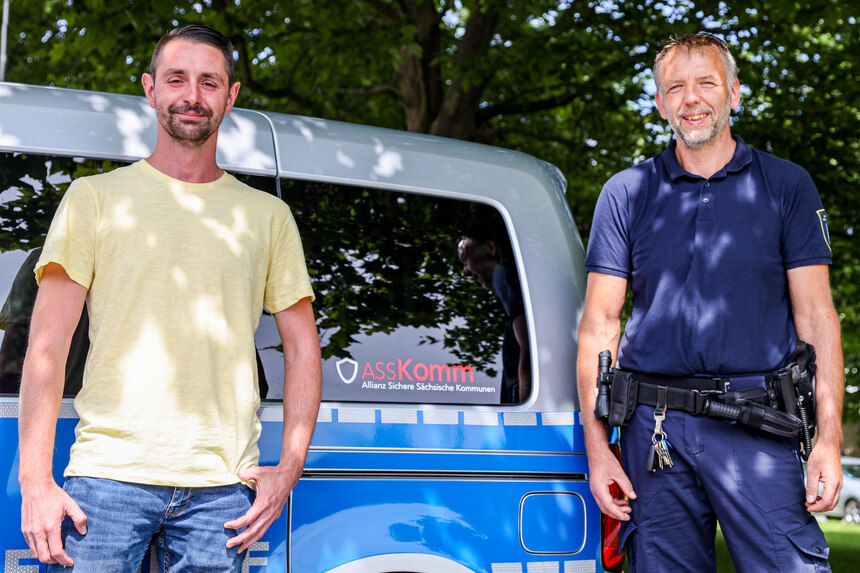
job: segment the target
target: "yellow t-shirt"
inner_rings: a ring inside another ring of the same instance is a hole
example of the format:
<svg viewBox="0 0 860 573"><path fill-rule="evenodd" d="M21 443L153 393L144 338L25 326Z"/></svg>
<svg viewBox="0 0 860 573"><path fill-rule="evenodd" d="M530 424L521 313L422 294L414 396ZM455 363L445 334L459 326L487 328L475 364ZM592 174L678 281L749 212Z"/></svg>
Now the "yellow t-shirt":
<svg viewBox="0 0 860 573"><path fill-rule="evenodd" d="M37 280L48 262L60 263L72 280L87 288L91 343L82 390L74 402L80 419L65 476L99 477L144 484L193 487L238 483L237 471L258 464L259 406L254 337L263 306L275 314L305 297L313 297L299 235L288 206L277 198L244 185L229 174L207 184L189 184L169 177L143 161L107 173L75 180L64 197L53 220L36 271Z"/></svg>

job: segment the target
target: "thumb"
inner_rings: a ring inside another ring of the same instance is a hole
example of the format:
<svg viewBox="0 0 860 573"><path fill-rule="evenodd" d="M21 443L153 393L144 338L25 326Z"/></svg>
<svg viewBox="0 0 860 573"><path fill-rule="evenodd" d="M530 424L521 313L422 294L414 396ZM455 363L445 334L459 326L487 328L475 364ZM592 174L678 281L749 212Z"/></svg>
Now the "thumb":
<svg viewBox="0 0 860 573"><path fill-rule="evenodd" d="M77 503L70 499L66 508L66 513L73 522L77 531L82 535L87 534L87 517L78 505Z"/></svg>
<svg viewBox="0 0 860 573"><path fill-rule="evenodd" d="M627 497L631 499L636 499L637 495L634 490L633 485L631 481L625 473L620 474L622 475L616 477L616 483Z"/></svg>
<svg viewBox="0 0 860 573"><path fill-rule="evenodd" d="M251 467L239 471L237 475L243 481L256 481L258 474L259 467Z"/></svg>
<svg viewBox="0 0 860 573"><path fill-rule="evenodd" d="M806 489L806 499L807 503L811 503L815 502L818 497L818 493L820 485L818 480L820 479L818 474L814 474L810 472L807 476Z"/></svg>

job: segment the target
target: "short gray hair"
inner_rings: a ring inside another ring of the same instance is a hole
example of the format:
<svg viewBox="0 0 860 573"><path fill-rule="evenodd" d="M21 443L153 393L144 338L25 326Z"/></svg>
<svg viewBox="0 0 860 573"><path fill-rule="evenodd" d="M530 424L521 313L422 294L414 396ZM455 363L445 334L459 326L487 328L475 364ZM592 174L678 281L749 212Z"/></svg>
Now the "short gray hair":
<svg viewBox="0 0 860 573"><path fill-rule="evenodd" d="M700 32L676 37L670 37L656 56L653 68L653 73L658 92L660 92L660 74L663 62L668 53L678 48L683 48L689 52L694 49L702 50L708 47L716 48L722 58L726 72L726 79L730 87L738 77L738 69L737 64L726 43L718 37L706 32Z"/></svg>

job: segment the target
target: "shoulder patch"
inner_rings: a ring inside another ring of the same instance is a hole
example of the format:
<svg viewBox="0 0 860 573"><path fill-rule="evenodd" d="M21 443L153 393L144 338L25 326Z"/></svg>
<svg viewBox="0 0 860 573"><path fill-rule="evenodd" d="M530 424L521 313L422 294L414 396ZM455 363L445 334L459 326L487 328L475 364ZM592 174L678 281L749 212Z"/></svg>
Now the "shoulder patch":
<svg viewBox="0 0 860 573"><path fill-rule="evenodd" d="M832 250L827 222L826 213L824 209L819 209L816 213L819 219L823 237L829 250L833 251Z"/></svg>

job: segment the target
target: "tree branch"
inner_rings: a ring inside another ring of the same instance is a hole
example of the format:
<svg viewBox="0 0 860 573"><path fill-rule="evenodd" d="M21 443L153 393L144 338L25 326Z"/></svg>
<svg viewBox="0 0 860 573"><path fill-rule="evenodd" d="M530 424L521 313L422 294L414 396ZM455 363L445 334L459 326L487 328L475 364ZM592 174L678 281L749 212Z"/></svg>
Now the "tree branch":
<svg viewBox="0 0 860 573"><path fill-rule="evenodd" d="M539 99L523 101L514 101L497 104L492 104L479 110L477 116L479 124L499 115L523 115L548 110L569 104L583 95L582 86L578 84L559 86L563 91L559 94ZM594 77L604 77L621 69L629 69L636 58L629 56L606 65L593 73Z"/></svg>
<svg viewBox="0 0 860 573"><path fill-rule="evenodd" d="M249 52L245 36L241 34L234 34L231 40L238 53L238 64L242 83L256 93L274 99L286 98L296 103L305 109L312 115L319 117L322 113L318 105L312 100L288 87L282 87L275 89L264 83L257 81L253 78Z"/></svg>

